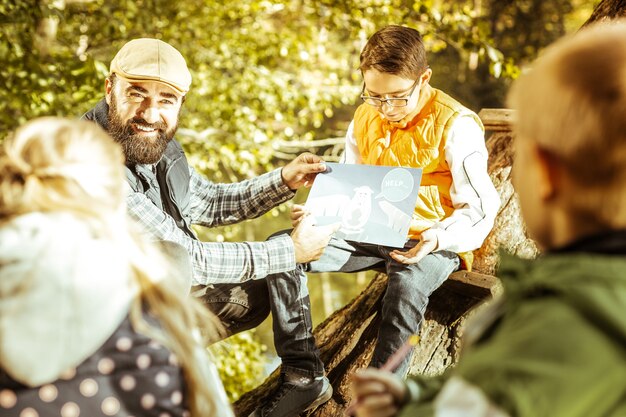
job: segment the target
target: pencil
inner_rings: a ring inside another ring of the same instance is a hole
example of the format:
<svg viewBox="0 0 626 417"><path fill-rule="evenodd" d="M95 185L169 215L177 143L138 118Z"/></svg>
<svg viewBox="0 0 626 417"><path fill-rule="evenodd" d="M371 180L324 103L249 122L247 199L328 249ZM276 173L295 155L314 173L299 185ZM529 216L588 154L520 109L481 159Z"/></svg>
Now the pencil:
<svg viewBox="0 0 626 417"><path fill-rule="evenodd" d="M395 352L390 356L386 362L382 365L380 369L385 371L392 372L400 365L405 358L413 349L419 342L419 336L415 335L411 335L403 345Z"/></svg>
<svg viewBox="0 0 626 417"><path fill-rule="evenodd" d="M393 353L383 365L378 369L389 372L393 372L402 362L406 357L419 342L419 336L414 334L410 336L407 340L397 351ZM348 406L344 412L344 416L348 417L353 415L359 402L353 402Z"/></svg>

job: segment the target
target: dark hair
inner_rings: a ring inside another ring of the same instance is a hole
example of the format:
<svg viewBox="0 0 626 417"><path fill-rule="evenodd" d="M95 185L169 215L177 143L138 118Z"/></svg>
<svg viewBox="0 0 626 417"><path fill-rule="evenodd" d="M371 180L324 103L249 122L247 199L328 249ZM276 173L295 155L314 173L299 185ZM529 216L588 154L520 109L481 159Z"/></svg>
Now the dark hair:
<svg viewBox="0 0 626 417"><path fill-rule="evenodd" d="M371 69L409 79L417 79L428 67L424 45L420 33L415 29L391 24L372 35L363 49L360 56L360 69L362 73Z"/></svg>

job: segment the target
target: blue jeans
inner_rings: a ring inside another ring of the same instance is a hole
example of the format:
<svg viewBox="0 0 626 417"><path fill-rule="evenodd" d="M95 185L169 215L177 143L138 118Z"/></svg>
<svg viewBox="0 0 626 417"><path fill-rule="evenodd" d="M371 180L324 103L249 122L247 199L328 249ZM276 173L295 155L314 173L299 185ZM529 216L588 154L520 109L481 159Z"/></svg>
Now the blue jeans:
<svg viewBox="0 0 626 417"><path fill-rule="evenodd" d="M303 270L306 266L299 264L295 271L267 276L265 279L251 280L236 284L214 284L192 288L192 294L200 299L220 320L226 329L227 336L256 327L271 313L273 320L274 343L278 355L282 360L281 371L312 377L322 376L325 370L313 336L309 294L307 284L307 277ZM283 233L290 233L282 231L272 235L270 239Z"/></svg>
<svg viewBox="0 0 626 417"><path fill-rule="evenodd" d="M191 292L197 297L218 317L226 329L228 336L258 326L271 312L273 320L274 341L277 353L282 361L282 372L288 371L310 377L320 376L324 374L324 367L313 337L308 288L306 284L307 276L302 272L270 275L266 279L252 280L237 284L218 284L195 287Z"/></svg>
<svg viewBox="0 0 626 417"><path fill-rule="evenodd" d="M225 329L228 336L256 327L266 319L271 311L273 318L276 350L283 363L283 371L288 370L307 376L318 376L323 374L324 369L312 336L312 325L309 310L310 303L306 281L306 275L304 273L286 277L281 274L271 275L264 279L250 280L241 283L225 284L214 284L196 286L191 289L192 294L203 302L211 312L218 317ZM176 270L181 272L181 286L188 288L191 281L192 266L187 252L182 246L171 242L161 242L161 248L175 266Z"/></svg>
<svg viewBox="0 0 626 417"><path fill-rule="evenodd" d="M384 269L389 277L388 286L382 301L381 323L376 344L370 366L379 368L413 334L418 333L428 302L429 297L460 265L460 260L455 253L447 251L437 251L426 256L419 263L411 265L398 263L388 255L394 248L377 245L353 242L332 238L321 259L306 265L299 265L294 271L273 275L267 278L272 308L274 335L276 349L283 362L283 370L289 370L312 376L323 375L323 369L312 333L310 306L305 272L355 272L372 269ZM409 354L394 372L398 375L405 376L411 359ZM405 246L405 250L414 246L418 242L410 239Z"/></svg>

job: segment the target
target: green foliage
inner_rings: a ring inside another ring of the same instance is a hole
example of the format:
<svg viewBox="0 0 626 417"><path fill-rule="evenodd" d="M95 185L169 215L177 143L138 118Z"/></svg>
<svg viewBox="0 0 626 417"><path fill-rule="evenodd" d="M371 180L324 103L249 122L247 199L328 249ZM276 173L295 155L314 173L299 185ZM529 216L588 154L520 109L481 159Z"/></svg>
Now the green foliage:
<svg viewBox="0 0 626 417"><path fill-rule="evenodd" d="M486 26L476 25L476 18L464 2L438 5L431 1L422 2L401 0L353 0L338 2L323 0L298 0L276 1L243 0L239 2L138 0L132 3L98 0L76 2L23 0L10 3L2 0L2 11L11 17L4 20L0 48L7 58L1 72L2 80L7 87L0 95L0 118L5 131L33 117L46 114L79 115L93 105L102 95L102 85L108 63L118 48L128 39L147 36L161 38L175 45L188 60L194 80L180 123L189 130L180 136L191 155L194 164L218 181L255 175L272 167L276 162L276 144L281 141L308 140L342 134L347 121L333 118L339 109L355 106L359 91L358 54L367 37L383 25L398 22L415 26L422 30L429 48L436 51L452 46L465 57L473 51L485 51L490 41ZM479 53L484 59L501 60L501 56Z"/></svg>
<svg viewBox="0 0 626 417"><path fill-rule="evenodd" d="M490 44L485 44L483 48L479 48L477 58L487 55L487 60L473 60L472 51L467 61L470 65L459 69L456 76L448 73L446 68L436 68L435 74L442 73L447 77L449 91L456 92L455 96L475 109L505 106L505 96L511 81L521 73L521 68L530 63L540 52L545 47L566 33L574 31L579 28L592 11L594 2L583 0L553 0L549 1L537 0L491 0L482 2L482 8L476 16L475 24L481 27L484 33L489 33L491 38ZM445 54L436 56L438 59L449 60L451 55Z"/></svg>
<svg viewBox="0 0 626 417"><path fill-rule="evenodd" d="M267 358L264 354L265 346L259 342L254 330L250 330L233 336L226 340L214 345L209 348L213 356L216 360L217 368L230 401L234 402L244 393L259 385L263 380L265 376L265 371L264 369L267 364Z"/></svg>
<svg viewBox="0 0 626 417"><path fill-rule="evenodd" d="M30 0L13 1L1 0L0 11L3 16L0 27L0 54L3 58L0 68L0 85L4 85L0 92L0 126L2 126L2 137L9 130L31 118L43 115L65 114L79 102L96 97L100 90L97 86L104 75L105 68L88 55L77 56L76 50L69 45L55 42L48 36L56 30L61 19L59 10L51 6L47 8L43 3Z"/></svg>
<svg viewBox="0 0 626 417"><path fill-rule="evenodd" d="M159 37L175 45L188 60L194 79L181 119L181 139L192 156L192 162L216 180L224 181L253 176L277 164L277 148L283 143L342 135L357 100L361 81L357 68L360 49L371 34L385 24L406 24L418 28L424 35L438 86L455 89L465 82L480 62L487 66L487 74L480 77L482 82L506 86L506 81L498 82L497 78L515 77L519 64L563 33L564 18L573 8L570 0L485 2L484 9L477 9L472 1L350 0L339 2L327 0L243 0L238 2L141 0L130 2L97 0L74 2L59 0L0 0L1 25L0 52L4 64L0 69L0 82L6 87L0 91L0 124L4 133L33 117L50 114L78 116L91 107L102 96L103 82L110 59L122 44L135 37ZM471 94L463 94L470 105L481 102Z"/></svg>

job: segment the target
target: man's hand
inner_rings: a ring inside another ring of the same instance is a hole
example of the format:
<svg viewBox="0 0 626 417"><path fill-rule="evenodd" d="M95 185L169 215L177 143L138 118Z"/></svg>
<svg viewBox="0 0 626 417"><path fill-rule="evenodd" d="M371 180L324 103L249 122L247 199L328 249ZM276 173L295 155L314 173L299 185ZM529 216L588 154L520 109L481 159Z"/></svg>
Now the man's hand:
<svg viewBox="0 0 626 417"><path fill-rule="evenodd" d="M291 237L294 243L296 263L307 263L319 259L329 242L331 237L340 227L342 223L337 223L324 226L315 226L313 223L313 216L308 215L304 215L299 221L297 225L291 233Z"/></svg>
<svg viewBox="0 0 626 417"><path fill-rule="evenodd" d="M323 159L311 153L303 153L281 169L281 173L283 181L290 189L294 191L303 186L310 187L317 174L326 170L326 166Z"/></svg>
<svg viewBox="0 0 626 417"><path fill-rule="evenodd" d="M371 368L357 371L352 378L353 399L354 409L357 417L388 417L395 416L399 410L407 395L407 391L406 387L400 379L391 373Z"/></svg>
<svg viewBox="0 0 626 417"><path fill-rule="evenodd" d="M432 252L437 248L438 242L436 237L428 238L424 238L422 235L418 244L409 250L405 251L394 250L390 252L390 256L395 260L401 263L408 264L414 264L418 262L422 259L428 254Z"/></svg>
<svg viewBox="0 0 626 417"><path fill-rule="evenodd" d="M304 205L294 204L292 208L290 213L290 217L293 229L294 228L295 228L306 215L310 215L310 212L306 210Z"/></svg>

